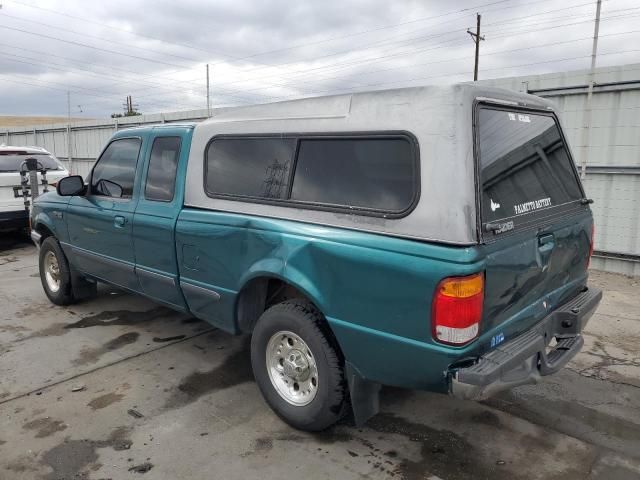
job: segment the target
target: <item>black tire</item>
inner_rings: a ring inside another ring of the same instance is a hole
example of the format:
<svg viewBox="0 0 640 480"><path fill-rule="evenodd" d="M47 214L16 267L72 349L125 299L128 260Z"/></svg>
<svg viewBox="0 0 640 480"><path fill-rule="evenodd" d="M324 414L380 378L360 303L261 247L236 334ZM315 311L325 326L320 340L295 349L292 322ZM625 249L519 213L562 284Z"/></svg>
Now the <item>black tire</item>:
<svg viewBox="0 0 640 480"><path fill-rule="evenodd" d="M68 305L74 303L75 299L73 295L71 280L71 274L67 260L58 242L54 237L51 236L44 239L41 245L39 256L39 270L41 282L45 293L51 302L57 305ZM57 291L52 290L48 285L45 274L45 260L50 253L54 255L57 261L59 270L59 278L60 286Z"/></svg>
<svg viewBox="0 0 640 480"><path fill-rule="evenodd" d="M322 314L310 302L302 300L289 300L268 308L260 317L252 333L251 346L251 359L253 371L256 381L266 401L276 414L292 427L306 431L321 431L338 422L345 414L348 404L348 390L344 373L344 362L338 346ZM270 379L266 360L269 341L279 331L289 331L300 337L307 345L315 361L317 369L317 390L313 399L306 405L293 405L283 398Z"/></svg>

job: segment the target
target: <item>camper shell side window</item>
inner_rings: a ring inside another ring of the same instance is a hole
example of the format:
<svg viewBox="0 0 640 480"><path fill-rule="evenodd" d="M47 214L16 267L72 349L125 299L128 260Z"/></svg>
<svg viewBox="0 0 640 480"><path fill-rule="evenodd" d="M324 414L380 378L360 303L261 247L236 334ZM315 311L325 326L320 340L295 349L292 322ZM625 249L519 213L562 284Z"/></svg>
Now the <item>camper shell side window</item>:
<svg viewBox="0 0 640 480"><path fill-rule="evenodd" d="M412 135L402 132L334 135L306 134L223 136L212 137L205 150L204 186L208 196L252 202L393 218L405 217L416 206L420 190L419 155L417 142Z"/></svg>

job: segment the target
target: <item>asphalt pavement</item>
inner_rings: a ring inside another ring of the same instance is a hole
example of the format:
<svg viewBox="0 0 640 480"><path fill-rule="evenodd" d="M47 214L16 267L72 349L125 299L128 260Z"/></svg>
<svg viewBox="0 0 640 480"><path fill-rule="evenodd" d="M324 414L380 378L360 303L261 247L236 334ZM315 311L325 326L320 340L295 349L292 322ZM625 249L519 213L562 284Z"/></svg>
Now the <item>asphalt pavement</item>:
<svg viewBox="0 0 640 480"><path fill-rule="evenodd" d="M481 403L456 400L443 395L390 388L383 389L381 413L359 429L347 421L323 433L312 434L296 431L279 420L264 403L250 370L247 338L230 336L196 319L170 311L140 297L102 286L96 299L67 307L51 305L43 293L38 274L36 249L22 237L0 233L0 479L254 479L492 479L640 479L640 280L592 271L591 282L605 290L603 303L587 327L584 349L567 368L537 385L520 387Z"/></svg>

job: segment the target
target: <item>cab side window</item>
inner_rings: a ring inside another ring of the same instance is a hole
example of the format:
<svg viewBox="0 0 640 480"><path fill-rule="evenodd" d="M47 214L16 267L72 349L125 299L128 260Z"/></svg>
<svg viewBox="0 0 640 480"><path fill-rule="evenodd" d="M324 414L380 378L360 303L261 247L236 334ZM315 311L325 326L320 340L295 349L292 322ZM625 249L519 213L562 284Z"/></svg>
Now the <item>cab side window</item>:
<svg viewBox="0 0 640 480"><path fill-rule="evenodd" d="M104 196L118 198L132 198L136 167L141 144L141 140L137 138L126 138L111 142L95 165L91 179L91 194L99 196Z"/></svg>
<svg viewBox="0 0 640 480"><path fill-rule="evenodd" d="M145 198L149 200L169 202L173 200L174 196L176 174L180 153L181 141L181 137L158 137L154 141L150 157L145 189Z"/></svg>

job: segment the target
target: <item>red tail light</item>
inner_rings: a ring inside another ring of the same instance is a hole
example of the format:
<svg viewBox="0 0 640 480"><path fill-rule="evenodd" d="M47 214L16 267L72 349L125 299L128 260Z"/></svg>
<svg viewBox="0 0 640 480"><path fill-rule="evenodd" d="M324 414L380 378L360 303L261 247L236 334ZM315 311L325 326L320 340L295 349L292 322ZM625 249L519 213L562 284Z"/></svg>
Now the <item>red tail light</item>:
<svg viewBox="0 0 640 480"><path fill-rule="evenodd" d="M468 343L478 336L480 323L482 316L484 292L484 276L481 272L470 276L446 278L440 282L434 295L432 317L432 334L434 339L441 343L452 345L463 345Z"/></svg>
<svg viewBox="0 0 640 480"><path fill-rule="evenodd" d="M594 243L595 225L593 224L592 223L591 232L590 242L589 255L587 264L587 268L589 268L591 259L594 251Z"/></svg>

